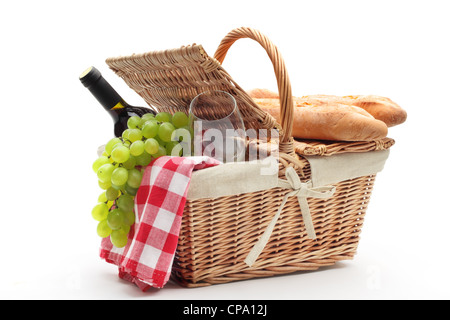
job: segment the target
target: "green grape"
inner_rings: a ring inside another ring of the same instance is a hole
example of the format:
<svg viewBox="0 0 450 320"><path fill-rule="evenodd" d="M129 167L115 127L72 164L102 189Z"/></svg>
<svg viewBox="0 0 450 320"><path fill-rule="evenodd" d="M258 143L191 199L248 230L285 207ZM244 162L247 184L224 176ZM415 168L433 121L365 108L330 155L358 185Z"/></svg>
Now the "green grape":
<svg viewBox="0 0 450 320"><path fill-rule="evenodd" d="M149 120L151 121L147 121L142 128L142 131L143 137L147 138L154 138L158 133L159 126L157 121L155 120Z"/></svg>
<svg viewBox="0 0 450 320"><path fill-rule="evenodd" d="M188 143L192 142L191 141L191 134L188 128L182 127L184 128L179 128L175 130L172 134L171 139L173 141L177 141L179 142L184 141Z"/></svg>
<svg viewBox="0 0 450 320"><path fill-rule="evenodd" d="M105 152L109 155L111 155L111 153L114 147L117 143L122 143L122 140L119 138L115 137L108 142L105 147Z"/></svg>
<svg viewBox="0 0 450 320"><path fill-rule="evenodd" d="M132 155L130 155L129 159L121 165L126 169L131 169L135 167L136 165L136 158Z"/></svg>
<svg viewBox="0 0 450 320"><path fill-rule="evenodd" d="M175 141L171 141L166 144L166 151L167 155L172 156L182 156L182 148L179 142Z"/></svg>
<svg viewBox="0 0 450 320"><path fill-rule="evenodd" d="M130 156L130 152L129 148L123 145L122 145L114 148L112 152L111 157L114 161L118 163L122 163L126 162L129 158Z"/></svg>
<svg viewBox="0 0 450 320"><path fill-rule="evenodd" d="M107 190L110 186L111 188L111 182L109 181L104 182L100 180L98 180L98 183L99 187L103 190Z"/></svg>
<svg viewBox="0 0 450 320"><path fill-rule="evenodd" d="M153 138L150 138L145 141L144 146L146 152L152 155L156 154L158 151L159 145L158 141Z"/></svg>
<svg viewBox="0 0 450 320"><path fill-rule="evenodd" d="M123 194L118 198L117 203L118 208L125 212L132 211L134 207L134 197L128 194Z"/></svg>
<svg viewBox="0 0 450 320"><path fill-rule="evenodd" d="M191 156L191 148L192 150L191 141L191 135L189 129L185 127L183 127L175 130L172 134L172 142L174 141L178 141L180 145L173 144L171 150L167 150L167 154L169 155L178 156ZM177 151L174 154L172 151L173 150ZM167 145L166 148L168 147Z"/></svg>
<svg viewBox="0 0 450 320"><path fill-rule="evenodd" d="M124 146L124 144L122 141L117 143L113 146L111 153L111 156L115 148L119 147L120 146Z"/></svg>
<svg viewBox="0 0 450 320"><path fill-rule="evenodd" d="M109 163L107 164L105 164L100 167L97 172L97 176L100 181L106 183L110 181L111 181L111 177L113 172L115 169L114 165L113 165Z"/></svg>
<svg viewBox="0 0 450 320"><path fill-rule="evenodd" d="M102 192L99 196L98 198L98 202L102 202L106 203L108 201L106 196L106 192Z"/></svg>
<svg viewBox="0 0 450 320"><path fill-rule="evenodd" d="M127 124L128 128L133 129L138 128L141 122L141 118L138 116L132 116L128 119Z"/></svg>
<svg viewBox="0 0 450 320"><path fill-rule="evenodd" d="M154 155L152 155L156 158L167 155L167 149L166 151L165 147L161 146L159 146L158 152Z"/></svg>
<svg viewBox="0 0 450 320"><path fill-rule="evenodd" d="M131 143L131 141L129 140L125 140L123 143L124 146L128 148L130 147Z"/></svg>
<svg viewBox="0 0 450 320"><path fill-rule="evenodd" d="M155 115L155 119L160 122L170 122L172 117L170 113L165 112L161 112Z"/></svg>
<svg viewBox="0 0 450 320"><path fill-rule="evenodd" d="M141 116L141 119L145 121L147 121L153 119L154 119L155 115L152 113L145 113L145 114Z"/></svg>
<svg viewBox="0 0 450 320"><path fill-rule="evenodd" d="M126 184L124 188L126 193L127 194L133 196L135 196L137 194L138 188L133 188L127 184Z"/></svg>
<svg viewBox="0 0 450 320"><path fill-rule="evenodd" d="M194 135L194 130L193 126L185 126L181 128L178 129L188 130L186 131L189 132L189 140L191 140L191 137L195 136Z"/></svg>
<svg viewBox="0 0 450 320"><path fill-rule="evenodd" d="M125 185L128 179L128 170L122 167L119 167L114 170L111 176L111 183L116 186L120 186Z"/></svg>
<svg viewBox="0 0 450 320"><path fill-rule="evenodd" d="M128 171L128 179L127 183L130 187L135 188L139 188L142 178L142 173L138 170L134 168Z"/></svg>
<svg viewBox="0 0 450 320"><path fill-rule="evenodd" d="M131 226L124 224L120 230L124 232L124 233L128 235L129 231L130 233Z"/></svg>
<svg viewBox="0 0 450 320"><path fill-rule="evenodd" d="M110 238L113 245L118 248L122 248L125 247L128 241L128 238L127 233L126 233L122 230L114 230L111 232L111 236Z"/></svg>
<svg viewBox="0 0 450 320"><path fill-rule="evenodd" d="M173 133L175 129L174 125L169 122L165 122L161 124L158 131L158 135L161 140L165 142L167 142L171 141L172 133Z"/></svg>
<svg viewBox="0 0 450 320"><path fill-rule="evenodd" d="M122 138L125 140L129 140L129 133L131 129L127 128L129 129L125 129L122 133Z"/></svg>
<svg viewBox="0 0 450 320"><path fill-rule="evenodd" d="M97 233L101 238L105 238L111 235L112 229L108 226L107 221L108 220L103 220L99 222L97 228Z"/></svg>
<svg viewBox="0 0 450 320"><path fill-rule="evenodd" d="M114 189L119 191L123 189L124 185L119 185L111 184L111 187Z"/></svg>
<svg viewBox="0 0 450 320"><path fill-rule="evenodd" d="M154 115L151 113L147 113L141 116L141 120L140 124L141 128L144 126L147 121L154 120Z"/></svg>
<svg viewBox="0 0 450 320"><path fill-rule="evenodd" d="M135 215L133 211L126 211L124 214L124 225L129 226L133 225L135 222Z"/></svg>
<svg viewBox="0 0 450 320"><path fill-rule="evenodd" d="M144 153L137 157L136 158L136 165L142 166L146 166L150 163L152 159L152 155L151 155L144 151Z"/></svg>
<svg viewBox="0 0 450 320"><path fill-rule="evenodd" d="M98 221L102 221L102 220L106 219L107 216L109 211L107 204L102 202L103 203L99 203L93 208L91 213L93 218Z"/></svg>
<svg viewBox="0 0 450 320"><path fill-rule="evenodd" d="M116 230L120 229L124 222L124 212L121 210L116 208L116 209L111 210L107 216L107 221L108 225L112 230Z"/></svg>
<svg viewBox="0 0 450 320"><path fill-rule="evenodd" d="M165 146L166 144L167 143L163 141L158 137L160 136L157 136L153 138L158 142L158 144L161 146Z"/></svg>
<svg viewBox="0 0 450 320"><path fill-rule="evenodd" d="M93 163L92 167L94 172L96 173L101 166L105 164L110 163L109 160L110 159L106 156L100 156L100 157L96 159Z"/></svg>
<svg viewBox="0 0 450 320"><path fill-rule="evenodd" d="M131 155L136 156L138 156L144 152L144 143L142 140L138 140L134 142L133 142L130 147L130 151Z"/></svg>
<svg viewBox="0 0 450 320"><path fill-rule="evenodd" d="M119 190L116 189L112 187L111 187L107 189L105 193L106 193L106 197L108 201L113 201L118 198L119 194Z"/></svg>
<svg viewBox="0 0 450 320"><path fill-rule="evenodd" d="M181 112L177 112L173 114L171 122L176 128L180 128L184 126L187 126L189 122L189 118L188 117L185 113Z"/></svg>
<svg viewBox="0 0 450 320"><path fill-rule="evenodd" d="M128 141L129 139L132 143L136 141L141 140L143 138L142 131L140 129L134 128L135 129L130 129L130 131L128 135Z"/></svg>

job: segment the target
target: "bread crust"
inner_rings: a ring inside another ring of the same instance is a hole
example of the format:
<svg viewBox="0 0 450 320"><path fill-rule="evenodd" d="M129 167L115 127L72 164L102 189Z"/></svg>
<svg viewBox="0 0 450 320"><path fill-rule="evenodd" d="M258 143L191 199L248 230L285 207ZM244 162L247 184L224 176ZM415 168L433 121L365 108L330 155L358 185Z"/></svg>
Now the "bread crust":
<svg viewBox="0 0 450 320"><path fill-rule="evenodd" d="M326 140L349 141L369 141L381 139L387 136L388 129L385 123L376 119L365 110L355 106L340 104L332 106L326 105L296 105L294 109L294 123L292 135L296 138L307 139ZM280 108L279 99L254 99L258 105L280 122Z"/></svg>
<svg viewBox="0 0 450 320"><path fill-rule="evenodd" d="M385 122L388 127L392 127L401 124L405 122L407 118L407 112L389 98L373 95L361 95L359 96L351 96L343 97L349 100L348 102L365 110L372 114L375 118Z"/></svg>
<svg viewBox="0 0 450 320"><path fill-rule="evenodd" d="M383 121L389 128L403 123L407 120L407 115L406 111L390 99L389 98L375 95L355 95L345 96L323 95L311 95L309 96L304 96L299 98L295 98L297 104L334 106L338 104L353 105L361 108L367 111L376 119Z"/></svg>
<svg viewBox="0 0 450 320"><path fill-rule="evenodd" d="M250 97L259 99L266 98L275 98L273 99L279 98L279 94L270 90L266 89L264 89L256 88L246 92L248 93Z"/></svg>
<svg viewBox="0 0 450 320"><path fill-rule="evenodd" d="M407 118L407 112L396 103L389 98L376 95L356 95L340 96L332 95L318 94L299 97L294 97L294 101L297 106L308 106L312 105L321 106L336 106L340 104L343 105L356 106L365 110L372 115L375 119L383 121L389 128L404 123ZM251 97L259 99L268 98L272 99L279 98L278 94L266 89L254 89L248 92Z"/></svg>

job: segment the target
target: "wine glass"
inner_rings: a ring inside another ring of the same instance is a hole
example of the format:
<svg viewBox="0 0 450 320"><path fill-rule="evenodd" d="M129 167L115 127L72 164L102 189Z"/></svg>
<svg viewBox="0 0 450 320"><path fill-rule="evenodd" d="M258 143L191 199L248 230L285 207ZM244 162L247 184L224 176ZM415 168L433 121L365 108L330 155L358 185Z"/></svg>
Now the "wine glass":
<svg viewBox="0 0 450 320"><path fill-rule="evenodd" d="M230 94L224 91L209 91L200 94L191 101L189 113L189 123L191 131L193 134L193 145L194 155L209 156L224 163L227 162L237 162L245 160L246 142L244 123L238 108L235 98Z"/></svg>

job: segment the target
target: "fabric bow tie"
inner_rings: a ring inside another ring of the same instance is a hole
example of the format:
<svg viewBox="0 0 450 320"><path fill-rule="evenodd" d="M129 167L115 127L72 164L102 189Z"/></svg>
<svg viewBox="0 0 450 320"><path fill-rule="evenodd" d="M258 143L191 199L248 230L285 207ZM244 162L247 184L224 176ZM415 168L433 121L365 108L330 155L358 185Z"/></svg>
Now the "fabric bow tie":
<svg viewBox="0 0 450 320"><path fill-rule="evenodd" d="M297 196L307 234L310 239L316 239L316 236L307 199L309 197L323 199L332 197L337 189L333 186L312 187L311 182L302 183L294 168L288 167L285 173L287 180L279 180L278 187L293 190L286 194L277 212L261 237L249 253L245 260L246 264L251 267L255 262L262 251L265 247L269 240L275 226L286 203L290 197Z"/></svg>

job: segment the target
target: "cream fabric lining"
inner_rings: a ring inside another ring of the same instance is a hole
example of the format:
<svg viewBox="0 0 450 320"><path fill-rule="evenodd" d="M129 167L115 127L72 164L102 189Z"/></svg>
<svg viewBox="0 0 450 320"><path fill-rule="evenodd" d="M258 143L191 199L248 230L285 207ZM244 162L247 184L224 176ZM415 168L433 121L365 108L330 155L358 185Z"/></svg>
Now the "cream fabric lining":
<svg viewBox="0 0 450 320"><path fill-rule="evenodd" d="M311 167L311 182L313 187L323 186L338 183L342 181L369 175L375 174L382 171L385 163L389 155L390 151L389 149L385 150L357 153L349 153L337 154L329 157L323 156L305 156Z"/></svg>
<svg viewBox="0 0 450 320"><path fill-rule="evenodd" d="M271 157L261 161L229 163L193 172L187 198L191 200L220 197L260 191L278 187L285 187L286 185L283 181L278 179L278 166L275 158ZM326 186L350 179L375 174L383 170L386 161L389 155L389 150L383 150L360 153L349 153L339 154L327 157L321 156L306 156L305 158L309 161L311 168L311 187L317 187Z"/></svg>
<svg viewBox="0 0 450 320"><path fill-rule="evenodd" d="M192 200L208 198L215 198L265 190L277 187L278 181L278 164L275 158L269 157L262 161L227 163L193 172L189 189L188 190L187 199Z"/></svg>

